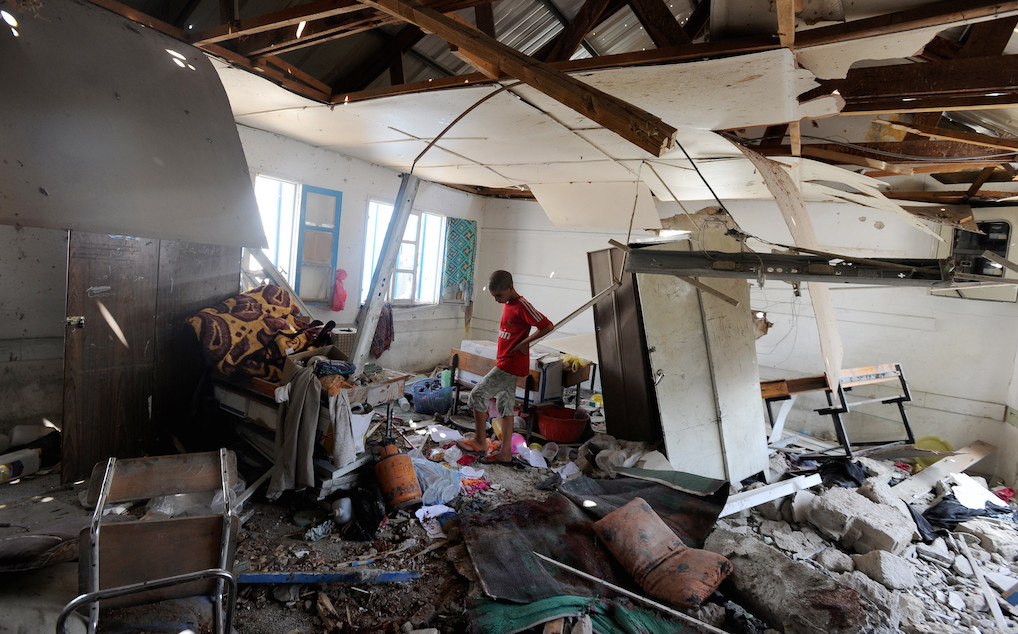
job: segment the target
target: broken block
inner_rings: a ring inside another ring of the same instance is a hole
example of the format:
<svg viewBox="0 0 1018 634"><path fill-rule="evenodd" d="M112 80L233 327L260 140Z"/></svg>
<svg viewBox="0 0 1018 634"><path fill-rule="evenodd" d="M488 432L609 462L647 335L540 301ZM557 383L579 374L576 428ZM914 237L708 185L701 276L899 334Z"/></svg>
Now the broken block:
<svg viewBox="0 0 1018 634"><path fill-rule="evenodd" d="M873 502L855 491L835 486L816 498L807 511L807 518L821 533L833 540L839 541L846 547L863 554L875 550L884 550L899 555L910 542L915 532L915 525L911 517L904 517L899 511L890 511L889 507Z"/></svg>
<svg viewBox="0 0 1018 634"><path fill-rule="evenodd" d="M1007 561L1014 561L1018 556L1018 539L1013 530L1007 530L999 527L993 523L985 520L976 519L959 524L956 530L976 535L980 540L980 546L989 553L997 553Z"/></svg>
<svg viewBox="0 0 1018 634"><path fill-rule="evenodd" d="M865 554L852 556L856 569L888 588L894 590L910 589L916 585L916 577L912 567L907 560L885 551L875 550Z"/></svg>

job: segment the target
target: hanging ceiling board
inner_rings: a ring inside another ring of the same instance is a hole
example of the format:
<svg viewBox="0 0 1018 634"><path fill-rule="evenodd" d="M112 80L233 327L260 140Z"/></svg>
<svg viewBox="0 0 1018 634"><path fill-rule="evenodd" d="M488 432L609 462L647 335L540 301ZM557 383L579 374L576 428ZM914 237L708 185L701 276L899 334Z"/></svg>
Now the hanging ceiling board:
<svg viewBox="0 0 1018 634"><path fill-rule="evenodd" d="M794 241L794 245L815 250L819 247L812 221L801 195L793 179L785 170L784 166L740 145L743 153L757 168L774 198ZM835 312L827 284L809 281L808 287L810 299L816 320L820 342L820 348L829 385L836 385L841 375L843 348L835 317Z"/></svg>
<svg viewBox="0 0 1018 634"><path fill-rule="evenodd" d="M540 135L517 135L496 140L484 139L442 139L437 143L442 147L482 164L524 164L566 162L578 163L585 160L603 160L609 157L575 134L559 126Z"/></svg>
<svg viewBox="0 0 1018 634"><path fill-rule="evenodd" d="M236 115L237 123L260 129L293 127L287 136L316 147L343 146L385 142L410 140L412 137L387 127L360 118L350 113L329 111L329 107L315 104L295 109Z"/></svg>
<svg viewBox="0 0 1018 634"><path fill-rule="evenodd" d="M207 56L227 91L231 107L235 116L280 110L284 110L319 105L315 102L291 92L267 80L258 74L234 67L219 58Z"/></svg>
<svg viewBox="0 0 1018 634"><path fill-rule="evenodd" d="M916 55L940 32L946 29L943 25L901 33L896 33L844 42L797 49L795 55L798 62L821 79L843 79L853 64L866 60L902 59Z"/></svg>
<svg viewBox="0 0 1018 634"><path fill-rule="evenodd" d="M506 165L496 164L490 166L516 183L566 183L581 180L585 182L632 182L637 175L615 160L585 161L581 163L562 163Z"/></svg>
<svg viewBox="0 0 1018 634"><path fill-rule="evenodd" d="M453 167L477 164L437 146L433 146L422 155L429 143L422 140L396 140L392 141L362 144L338 145L328 147L368 162L390 166L400 172L408 172L416 157L422 156L415 169L423 167Z"/></svg>
<svg viewBox="0 0 1018 634"><path fill-rule="evenodd" d="M817 86L815 76L808 70L797 68L793 54L787 48L698 62L594 71L574 74L576 78L645 110L674 126L717 130L756 126L799 120L802 116L797 96ZM573 129L591 129L599 126L531 88L518 89L526 99ZM815 117L837 114L840 108L835 97L809 106L811 115ZM783 86L785 90L776 90L774 86Z"/></svg>
<svg viewBox="0 0 1018 634"><path fill-rule="evenodd" d="M631 220L633 229L651 229L660 227L660 221L649 189L642 183L584 183L562 184L532 184L531 189L546 214L556 227L597 227L607 229L625 230L629 228Z"/></svg>
<svg viewBox="0 0 1018 634"><path fill-rule="evenodd" d="M666 152L660 157L653 156L605 129L582 130L575 133L610 156L623 160L638 160L657 161L686 160L682 148L693 158L744 157L734 145L723 137L712 131L693 128L679 128L676 137L676 146Z"/></svg>
<svg viewBox="0 0 1018 634"><path fill-rule="evenodd" d="M7 7L19 16L19 37L0 37L0 81L5 95L0 100L0 196L0 223L236 246L262 246L266 243L245 156L227 98L215 69L199 50L89 3L49 0L21 9Z"/></svg>
<svg viewBox="0 0 1018 634"><path fill-rule="evenodd" d="M505 189L517 187L517 183L500 175L498 170L484 166L466 164L435 167L423 167L419 165L414 169L414 174L424 179L440 182Z"/></svg>
<svg viewBox="0 0 1018 634"><path fill-rule="evenodd" d="M687 160L669 163L658 161L651 164L658 175L667 185L667 189L652 171L645 165L640 172L641 180L650 186L656 197L664 201L674 201L673 194L681 200L714 200L711 188L723 200L750 198L770 198L768 189L752 164L746 159L733 159L699 160L695 163L701 174L694 171ZM636 170L641 166L638 162L625 162L631 169ZM710 185L710 190L704 182L704 178Z"/></svg>

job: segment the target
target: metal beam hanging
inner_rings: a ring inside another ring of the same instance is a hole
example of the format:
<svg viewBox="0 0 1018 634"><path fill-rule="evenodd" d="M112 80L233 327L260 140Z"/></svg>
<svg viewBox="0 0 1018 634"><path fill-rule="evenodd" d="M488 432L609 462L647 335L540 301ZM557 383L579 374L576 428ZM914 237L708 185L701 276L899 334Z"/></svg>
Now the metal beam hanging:
<svg viewBox="0 0 1018 634"><path fill-rule="evenodd" d="M948 285L953 282L953 261L949 259L891 259L863 261L807 255L755 253L696 252L663 251L644 249L635 249L630 252L625 265L625 272L750 279L774 279L789 282L810 282L872 284L910 286L935 286Z"/></svg>
<svg viewBox="0 0 1018 634"><path fill-rule="evenodd" d="M382 250L372 276L372 280L366 302L360 309L357 319L357 332L353 343L351 360L356 366L358 373L363 373L363 369L383 306L385 302L408 219L411 213L421 180L416 176L406 173L401 175L402 181L383 244Z"/></svg>

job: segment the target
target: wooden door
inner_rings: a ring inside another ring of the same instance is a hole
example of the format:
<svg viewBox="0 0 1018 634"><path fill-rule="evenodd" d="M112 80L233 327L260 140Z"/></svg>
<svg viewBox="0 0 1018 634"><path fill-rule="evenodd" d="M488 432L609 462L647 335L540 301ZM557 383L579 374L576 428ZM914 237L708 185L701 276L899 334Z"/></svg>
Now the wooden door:
<svg viewBox="0 0 1018 634"><path fill-rule="evenodd" d="M624 254L617 248L588 253L588 260L592 293L597 293L612 284L617 277L623 284L616 291L595 304L593 308L599 365L604 402L605 418L608 433L620 439L650 442L661 440L662 432L656 396L649 371L647 347L640 314L640 302L633 274L622 272Z"/></svg>
<svg viewBox="0 0 1018 634"><path fill-rule="evenodd" d="M66 483L87 477L95 463L111 456L126 457L140 455L152 433L151 408L159 240L71 231L69 239L66 315L69 321L65 331L62 460L62 482ZM79 316L85 320L81 327L70 322Z"/></svg>

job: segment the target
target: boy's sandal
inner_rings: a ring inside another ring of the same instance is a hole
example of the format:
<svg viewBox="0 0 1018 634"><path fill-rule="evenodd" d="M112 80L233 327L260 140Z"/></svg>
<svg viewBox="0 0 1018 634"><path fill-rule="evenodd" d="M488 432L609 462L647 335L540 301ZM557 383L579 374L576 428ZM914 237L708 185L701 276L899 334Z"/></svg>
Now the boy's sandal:
<svg viewBox="0 0 1018 634"><path fill-rule="evenodd" d="M456 441L456 446L462 451L473 454L481 454L485 453L485 448L479 447L475 440L469 438Z"/></svg>

